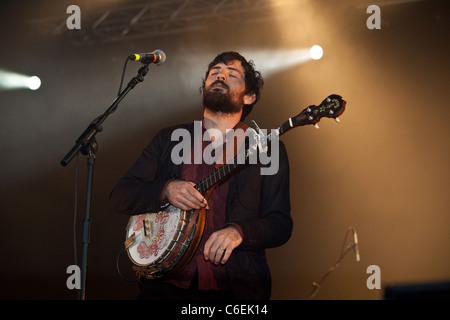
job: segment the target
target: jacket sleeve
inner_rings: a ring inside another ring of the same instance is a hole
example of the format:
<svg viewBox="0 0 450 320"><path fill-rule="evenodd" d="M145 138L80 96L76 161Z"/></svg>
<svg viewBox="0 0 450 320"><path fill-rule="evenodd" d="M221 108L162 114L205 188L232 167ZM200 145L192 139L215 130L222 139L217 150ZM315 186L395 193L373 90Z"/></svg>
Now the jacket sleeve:
<svg viewBox="0 0 450 320"><path fill-rule="evenodd" d="M161 208L160 197L163 189L170 178L170 170L166 167L171 164L169 151L169 159L166 159L168 151L167 150L168 140L167 142L168 131L162 130L151 141L144 150L136 162L132 165L121 179L117 183L114 187L109 196L110 203L115 211L126 214L133 215L151 212L158 212Z"/></svg>
<svg viewBox="0 0 450 320"><path fill-rule="evenodd" d="M246 216L246 218L235 222L241 228L243 235L243 241L239 247L242 250L260 250L266 248L270 248L279 246L287 242L291 235L293 227L293 221L290 212L290 192L289 169L289 163L286 150L283 143L280 140L279 157L279 170L273 175L265 175L259 176L260 182L259 189L247 186L245 189L238 190L241 204L239 214ZM260 204L251 210L249 210L252 201ZM253 172L253 176L257 173Z"/></svg>

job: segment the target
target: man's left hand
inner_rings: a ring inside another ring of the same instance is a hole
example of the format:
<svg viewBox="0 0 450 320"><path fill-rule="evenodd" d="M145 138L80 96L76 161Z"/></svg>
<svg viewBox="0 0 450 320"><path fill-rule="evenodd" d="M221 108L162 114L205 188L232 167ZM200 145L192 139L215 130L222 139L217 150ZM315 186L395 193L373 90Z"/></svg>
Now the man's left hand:
<svg viewBox="0 0 450 320"><path fill-rule="evenodd" d="M232 252L236 247L240 245L242 241L242 237L238 231L234 226L230 226L217 231L212 234L205 244L204 251L204 258L208 260L217 265L220 263L225 264L228 260Z"/></svg>

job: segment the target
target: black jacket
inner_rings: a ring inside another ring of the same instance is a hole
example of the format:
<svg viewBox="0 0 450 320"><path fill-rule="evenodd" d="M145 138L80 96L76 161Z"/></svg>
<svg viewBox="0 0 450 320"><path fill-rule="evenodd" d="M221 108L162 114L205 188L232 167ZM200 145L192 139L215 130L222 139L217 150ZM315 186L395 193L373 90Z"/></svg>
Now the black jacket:
<svg viewBox="0 0 450 320"><path fill-rule="evenodd" d="M226 210L226 221L238 224L243 232L243 241L234 251L226 264L230 282L236 299L269 299L271 292L271 279L264 249L280 246L290 238L293 226L290 210L289 173L289 166L287 154L283 143L279 140L279 171L273 175L260 175L261 164L242 165L230 178ZM180 177L181 165L175 165L171 160L171 152L173 148L180 141L171 141L171 133L178 128L183 128L193 133L194 123L190 123L163 129L157 134L144 150L141 156L118 182L110 194L110 200L115 210L122 213L132 215L150 212L156 212L160 210L160 196L163 188L168 180Z"/></svg>

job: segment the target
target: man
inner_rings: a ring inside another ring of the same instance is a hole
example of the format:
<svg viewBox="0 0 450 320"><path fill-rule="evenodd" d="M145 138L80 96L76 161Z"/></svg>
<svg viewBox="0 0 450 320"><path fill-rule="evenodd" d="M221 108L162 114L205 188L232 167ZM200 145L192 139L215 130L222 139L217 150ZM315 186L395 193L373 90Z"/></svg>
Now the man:
<svg viewBox="0 0 450 320"><path fill-rule="evenodd" d="M262 175L260 169L265 166L260 163L242 164L235 173L215 187L208 200L194 188L195 184L216 168L215 164L208 164L204 161L200 164L188 161L179 165L174 164L172 151L177 142L172 141L171 137L174 130L182 128L194 133L194 125L190 123L162 129L148 145L141 156L114 188L109 197L116 211L132 215L158 211L167 202L183 210L207 208L206 223L202 239L195 254L185 268L171 277L157 280L141 279L139 299L269 299L271 292L271 280L264 249L282 245L289 239L292 231L292 219L290 213L289 178L289 166L285 146L279 141L278 170L274 175ZM202 134L211 129L219 130L226 137L227 129L248 128L242 122L259 99L263 81L260 73L254 70L253 64L236 52L225 52L218 55L209 65L202 87L203 107ZM203 151L209 144L203 141Z"/></svg>

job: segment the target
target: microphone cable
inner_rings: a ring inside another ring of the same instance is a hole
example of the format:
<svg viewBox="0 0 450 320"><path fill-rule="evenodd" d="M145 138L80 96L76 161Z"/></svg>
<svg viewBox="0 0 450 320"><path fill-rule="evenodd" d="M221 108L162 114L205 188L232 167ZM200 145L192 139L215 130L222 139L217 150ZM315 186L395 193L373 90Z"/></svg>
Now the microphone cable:
<svg viewBox="0 0 450 320"><path fill-rule="evenodd" d="M73 236L74 256L74 263L77 267L78 266L77 261L77 238L76 227L77 223L76 222L77 218L77 214L78 188L78 169L79 151L76 155L75 161L74 182L74 199L73 220Z"/></svg>
<svg viewBox="0 0 450 320"><path fill-rule="evenodd" d="M123 69L120 83L118 92L118 96L119 96L122 90L122 87L125 73L127 65L127 64L129 60L130 59L126 58Z"/></svg>
<svg viewBox="0 0 450 320"><path fill-rule="evenodd" d="M120 258L122 254L125 250L125 246L123 246L118 253L116 261L116 268L119 275L124 281L131 283L137 282L138 281L137 279L131 280L126 278L122 273L120 269Z"/></svg>

